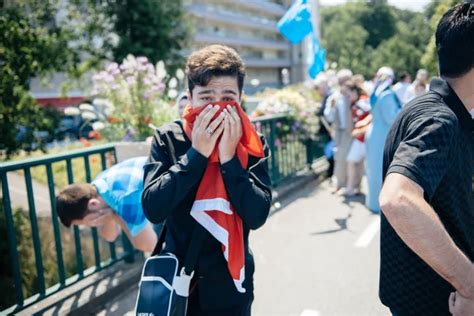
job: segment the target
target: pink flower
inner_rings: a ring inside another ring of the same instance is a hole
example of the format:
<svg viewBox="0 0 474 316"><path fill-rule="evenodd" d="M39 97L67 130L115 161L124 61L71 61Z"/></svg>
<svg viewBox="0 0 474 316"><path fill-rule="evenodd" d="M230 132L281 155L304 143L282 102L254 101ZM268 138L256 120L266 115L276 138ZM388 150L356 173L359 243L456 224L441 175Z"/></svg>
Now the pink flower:
<svg viewBox="0 0 474 316"><path fill-rule="evenodd" d="M140 56L142 57L138 57L136 58L137 62L142 63L140 64L144 64L148 63L148 61L147 57Z"/></svg>
<svg viewBox="0 0 474 316"><path fill-rule="evenodd" d="M111 71L117 70L119 69L119 65L116 63L114 62L110 64L106 67L106 70L109 72L113 72Z"/></svg>
<svg viewBox="0 0 474 316"><path fill-rule="evenodd" d="M127 77L126 76L126 81L129 85L133 85L137 82L136 81L135 77L131 76Z"/></svg>

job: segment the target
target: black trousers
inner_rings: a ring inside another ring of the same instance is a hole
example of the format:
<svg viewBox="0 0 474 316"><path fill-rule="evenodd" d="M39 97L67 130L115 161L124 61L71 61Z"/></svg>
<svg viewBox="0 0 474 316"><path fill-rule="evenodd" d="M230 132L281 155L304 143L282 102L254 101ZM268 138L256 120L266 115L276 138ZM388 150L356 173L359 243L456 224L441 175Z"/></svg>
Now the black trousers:
<svg viewBox="0 0 474 316"><path fill-rule="evenodd" d="M254 298L250 298L246 301L242 305L230 308L214 310L203 310L200 305L198 292L196 289L190 296L188 301L188 305L187 316L251 316L251 306Z"/></svg>

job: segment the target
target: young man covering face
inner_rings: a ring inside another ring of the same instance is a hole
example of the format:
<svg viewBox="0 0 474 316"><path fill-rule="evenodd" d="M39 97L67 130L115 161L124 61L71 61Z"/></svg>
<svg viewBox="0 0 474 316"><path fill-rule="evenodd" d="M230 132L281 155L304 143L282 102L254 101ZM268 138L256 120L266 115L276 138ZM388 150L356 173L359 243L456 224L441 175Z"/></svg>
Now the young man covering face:
<svg viewBox="0 0 474 316"><path fill-rule="evenodd" d="M269 153L265 139L257 133L240 106L245 70L240 57L232 48L219 45L213 45L193 53L188 59L186 69L188 80L190 104L185 109L182 120L164 126L156 130L148 163L145 167L142 201L145 214L151 222L158 223L166 220L167 229L165 246L162 252L172 252L183 261L195 229L202 231L201 248L191 288L188 310L188 315L249 315L253 298L253 284L254 262L248 246L249 231L260 227L265 223L271 204L271 185L266 163Z"/></svg>

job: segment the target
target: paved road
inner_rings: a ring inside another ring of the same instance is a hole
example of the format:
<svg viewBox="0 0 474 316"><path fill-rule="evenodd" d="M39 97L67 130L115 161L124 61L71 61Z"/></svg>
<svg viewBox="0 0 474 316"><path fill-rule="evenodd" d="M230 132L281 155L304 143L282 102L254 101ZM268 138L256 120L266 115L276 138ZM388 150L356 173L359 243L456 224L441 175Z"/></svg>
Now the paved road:
<svg viewBox="0 0 474 316"><path fill-rule="evenodd" d="M20 173L14 172L7 173L9 188L11 203L11 208L21 208L26 211L29 210L27 193L24 175ZM49 189L47 185L38 182L33 179L32 184L33 189L36 212L38 217L51 217L51 205L49 193ZM0 197L2 194L0 191Z"/></svg>
<svg viewBox="0 0 474 316"><path fill-rule="evenodd" d="M373 315L389 315L388 311L379 301L377 296L378 278L379 216L371 214L364 208L362 198L346 202L340 197L331 194L328 182L318 185L310 184L291 197L271 216L265 226L251 235L251 246L256 258L255 291L256 298L253 307L253 316L293 316L354 315L366 316ZM132 314L136 291L134 287L106 306L98 315L113 315Z"/></svg>

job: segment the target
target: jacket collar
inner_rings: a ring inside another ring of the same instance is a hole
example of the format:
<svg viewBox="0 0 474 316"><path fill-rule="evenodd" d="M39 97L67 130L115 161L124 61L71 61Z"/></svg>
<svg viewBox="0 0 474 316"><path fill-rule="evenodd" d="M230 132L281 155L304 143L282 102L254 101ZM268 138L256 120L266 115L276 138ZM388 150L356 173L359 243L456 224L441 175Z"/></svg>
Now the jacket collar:
<svg viewBox="0 0 474 316"><path fill-rule="evenodd" d="M463 129L467 131L474 131L474 121L466 108L460 99L452 88L447 81L441 78L433 78L430 84L430 90L440 95L457 117Z"/></svg>

